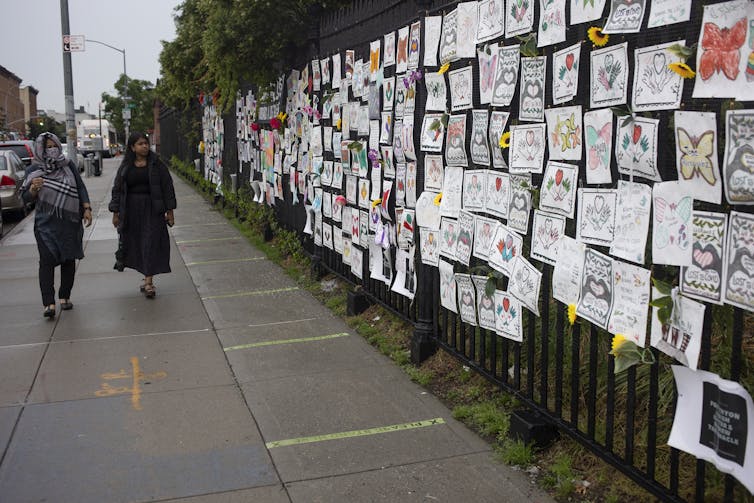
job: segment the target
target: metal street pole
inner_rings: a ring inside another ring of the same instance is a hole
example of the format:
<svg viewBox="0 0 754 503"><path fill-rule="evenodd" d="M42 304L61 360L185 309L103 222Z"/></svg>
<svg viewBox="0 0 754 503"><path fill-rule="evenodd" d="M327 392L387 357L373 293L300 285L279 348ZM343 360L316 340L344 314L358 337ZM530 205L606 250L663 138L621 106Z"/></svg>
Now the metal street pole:
<svg viewBox="0 0 754 503"><path fill-rule="evenodd" d="M76 133L75 114L72 69L71 53L63 51L63 56L65 101L67 146L69 159L76 159ZM68 0L60 0L62 34L64 37L70 35L68 4Z"/></svg>
<svg viewBox="0 0 754 503"><path fill-rule="evenodd" d="M123 55L123 72L125 83L123 98L123 115L125 135L125 143L127 140L129 135L130 117L130 110L128 107L128 79L126 69L126 53L125 49L119 49L113 46L103 42L91 39L87 39L87 41L105 46L119 52Z"/></svg>

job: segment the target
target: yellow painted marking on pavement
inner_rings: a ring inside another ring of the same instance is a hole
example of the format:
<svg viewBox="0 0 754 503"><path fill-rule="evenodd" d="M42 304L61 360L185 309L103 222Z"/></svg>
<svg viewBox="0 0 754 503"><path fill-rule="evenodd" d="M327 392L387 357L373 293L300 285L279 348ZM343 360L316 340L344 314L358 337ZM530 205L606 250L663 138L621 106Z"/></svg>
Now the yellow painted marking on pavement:
<svg viewBox="0 0 754 503"><path fill-rule="evenodd" d="M210 238L208 238L189 240L176 241L176 244L197 243L204 242L222 241L242 239L239 235L235 237Z"/></svg>
<svg viewBox="0 0 754 503"><path fill-rule="evenodd" d="M191 266L212 264L229 263L241 262L250 261L257 261L266 259L266 257L248 257L250 258L230 259L225 259L202 261L192 262L184 264L188 267Z"/></svg>
<svg viewBox="0 0 754 503"><path fill-rule="evenodd" d="M283 321L266 323L258 324L250 324L246 326L250 327L258 327L278 325L286 324L299 323L316 320L319 318L305 318L307 319L291 320Z"/></svg>
<svg viewBox="0 0 754 503"><path fill-rule="evenodd" d="M445 424L444 418L434 418L434 419L377 427L368 429L356 430L313 436L296 438L267 442L265 446L269 449L280 447L340 439L364 436L394 432L420 428L437 425Z"/></svg>
<svg viewBox="0 0 754 503"><path fill-rule="evenodd" d="M285 344L316 341L325 340L349 336L349 333L338 333L326 335L301 338L265 341L223 348L225 352L236 350L253 348L267 346Z"/></svg>
<svg viewBox="0 0 754 503"><path fill-rule="evenodd" d="M139 381L139 377L140 371L138 358L134 356L131 360L133 379L131 399L132 407L136 410L141 410L142 408L140 402L141 390Z"/></svg>
<svg viewBox="0 0 754 503"><path fill-rule="evenodd" d="M244 292L240 292L231 294L225 294L202 297L201 300L219 299L228 298L247 296L263 295L277 293L299 290L299 287L288 287L279 289L265 290Z"/></svg>
<svg viewBox="0 0 754 503"><path fill-rule="evenodd" d="M212 223L200 223L192 224L174 225L172 229L186 228L190 227L203 226L210 226L227 225L227 222L214 222Z"/></svg>
<svg viewBox="0 0 754 503"><path fill-rule="evenodd" d="M105 381L125 379L132 379L132 386L113 386L107 382L103 382L100 389L95 392L95 396L102 397L126 394L131 394L131 399L132 407L136 410L142 410L140 401L141 393L141 383L147 381L159 379L164 379L168 374L162 370L151 374L146 374L141 371L138 358L134 356L130 358L131 368L130 373L123 369L113 373L104 373L99 376Z"/></svg>

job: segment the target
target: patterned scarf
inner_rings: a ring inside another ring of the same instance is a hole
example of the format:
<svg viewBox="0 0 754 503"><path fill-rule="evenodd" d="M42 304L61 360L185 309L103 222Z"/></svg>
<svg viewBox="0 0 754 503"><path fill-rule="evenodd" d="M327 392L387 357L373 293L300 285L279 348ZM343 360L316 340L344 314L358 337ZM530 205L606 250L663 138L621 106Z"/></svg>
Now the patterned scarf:
<svg viewBox="0 0 754 503"><path fill-rule="evenodd" d="M50 214L69 221L77 222L81 220L79 196L75 177L62 151L61 141L53 133L44 133L36 139L34 149L34 156L29 173L26 177L22 187L23 192L28 190L33 179L39 177L44 178L44 183L38 194L36 205L37 211ZM48 139L53 140L61 153L55 158L51 158L47 155L45 145Z"/></svg>

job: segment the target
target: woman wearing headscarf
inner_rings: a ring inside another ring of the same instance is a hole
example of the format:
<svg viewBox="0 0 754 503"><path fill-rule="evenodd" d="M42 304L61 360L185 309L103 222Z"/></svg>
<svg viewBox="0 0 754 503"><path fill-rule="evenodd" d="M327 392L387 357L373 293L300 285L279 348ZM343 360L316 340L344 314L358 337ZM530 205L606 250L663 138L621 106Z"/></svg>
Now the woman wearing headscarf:
<svg viewBox="0 0 754 503"><path fill-rule="evenodd" d="M170 263L170 243L167 227L174 224L174 210L176 206L176 198L172 179L167 167L150 148L149 140L143 132L133 132L128 139L124 157L114 181L109 209L113 213L112 222L119 232L120 240L116 269L131 268L145 275L140 289L147 298L155 298L156 290L153 281L153 275L171 272Z"/></svg>
<svg viewBox="0 0 754 503"><path fill-rule="evenodd" d="M35 203L36 209L34 227L34 233L39 253L39 282L44 309L43 316L51 319L55 318L56 310L54 280L54 272L56 265L61 267L61 280L58 296L62 310L72 309L73 304L70 300L75 274L75 260L83 258L83 229L82 222L88 227L92 221L91 207L87 189L74 163L65 158L60 141L57 136L51 133L42 133L35 141L33 162L27 169L27 174L22 187L22 197L26 203Z"/></svg>

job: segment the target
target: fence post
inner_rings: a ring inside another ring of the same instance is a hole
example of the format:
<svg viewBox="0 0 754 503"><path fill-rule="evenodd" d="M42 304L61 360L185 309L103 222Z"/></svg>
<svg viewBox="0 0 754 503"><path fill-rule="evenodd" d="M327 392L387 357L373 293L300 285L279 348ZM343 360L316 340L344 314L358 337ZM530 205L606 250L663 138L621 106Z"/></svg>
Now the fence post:
<svg viewBox="0 0 754 503"><path fill-rule="evenodd" d="M432 293L432 276L429 266L423 265L419 259L417 262L417 286L414 299L417 303L416 318L414 325L414 332L412 337L410 351L411 361L417 365L429 357L436 351L437 347L434 331L433 316L433 303L434 297Z"/></svg>

